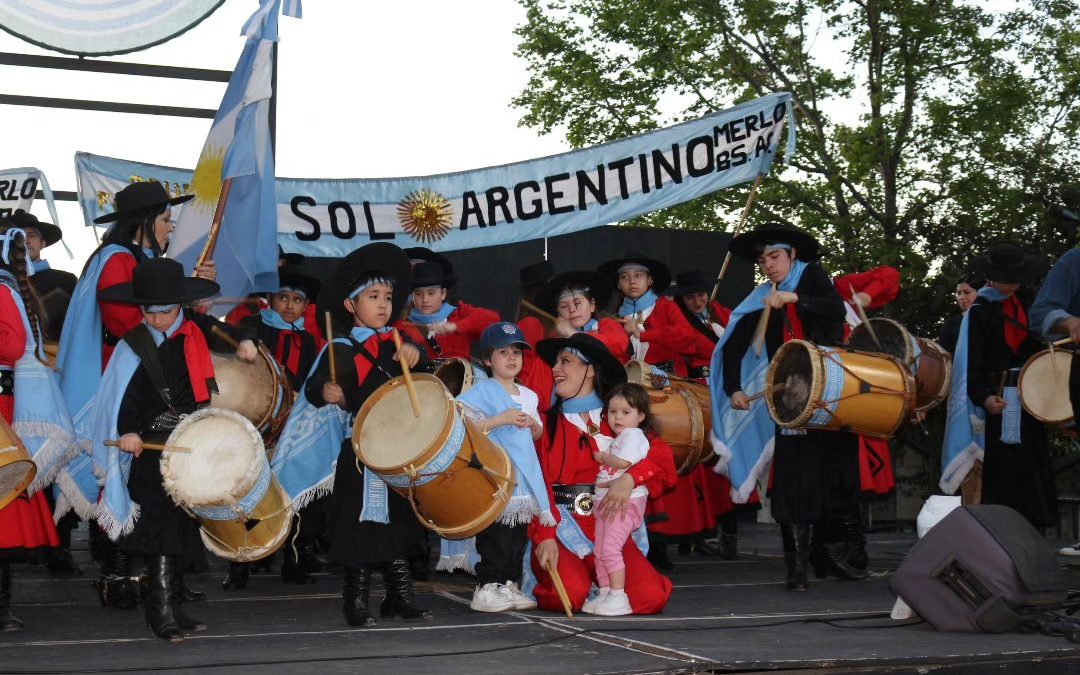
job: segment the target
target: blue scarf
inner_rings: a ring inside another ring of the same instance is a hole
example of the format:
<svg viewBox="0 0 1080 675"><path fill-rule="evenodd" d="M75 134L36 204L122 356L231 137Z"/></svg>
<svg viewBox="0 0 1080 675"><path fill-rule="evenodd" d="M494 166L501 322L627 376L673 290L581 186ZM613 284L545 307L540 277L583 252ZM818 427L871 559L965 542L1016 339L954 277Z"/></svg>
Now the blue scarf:
<svg viewBox="0 0 1080 675"><path fill-rule="evenodd" d="M79 448L75 441L73 425L64 403L56 375L49 367L39 361L36 355L37 347L21 295L17 288L14 276L5 270L0 270L0 286L7 290L19 311L26 337L23 355L14 364L15 395L12 426L32 457L37 468L36 476L26 490L31 495L52 483L60 469L78 454Z"/></svg>
<svg viewBox="0 0 1080 675"><path fill-rule="evenodd" d="M373 329L363 326L354 326L350 332L350 336L357 342L361 344L365 343L368 339L377 334L384 334L389 333L392 329L392 327L387 326L377 329Z"/></svg>
<svg viewBox="0 0 1080 675"><path fill-rule="evenodd" d="M624 297L618 311L618 316L623 317L638 313L643 312L654 306L658 298L657 294L650 289L636 299L631 299Z"/></svg>
<svg viewBox="0 0 1080 675"><path fill-rule="evenodd" d="M417 308L413 307L409 312L409 321L413 323L426 325L440 323L447 320L448 318L457 308L454 306L444 302L440 308L435 312L431 314L422 314Z"/></svg>
<svg viewBox="0 0 1080 675"><path fill-rule="evenodd" d="M561 406L562 413L583 413L598 409L602 409L604 404L601 397L594 391L587 395L563 400Z"/></svg>
<svg viewBox="0 0 1080 675"><path fill-rule="evenodd" d="M260 311L260 316L262 323L270 327L281 330L289 330L304 331L304 318L302 314L295 322L291 324L285 321L278 312L269 308L266 308Z"/></svg>
<svg viewBox="0 0 1080 675"><path fill-rule="evenodd" d="M587 322L583 326L579 331L580 332L588 333L598 331L599 329L599 325L598 321L594 317Z"/></svg>
<svg viewBox="0 0 1080 675"><path fill-rule="evenodd" d="M48 261L43 259L36 261L31 261L31 266L35 274L43 271L51 269L51 267Z"/></svg>
<svg viewBox="0 0 1080 675"><path fill-rule="evenodd" d="M766 282L754 289L733 311L725 331L716 344L711 359L709 383L712 403L712 428L710 438L714 451L720 457L715 470L728 476L732 485L732 499L737 503L745 503L753 491L759 478L771 460L776 427L768 412L764 397L752 402L749 412L733 409L723 386L723 347L734 332L733 327L746 315L763 310L764 299L771 293L771 284ZM766 349L758 357L751 346L742 357L740 378L744 392L750 395L763 391L769 362ZM778 286L778 290L794 292L808 264L800 260L795 260L787 276Z"/></svg>
<svg viewBox="0 0 1080 675"><path fill-rule="evenodd" d="M952 372L942 455L942 469L939 485L945 494L953 494L959 487L976 461L983 459L985 444L985 410L971 401L968 392L968 375L970 308L963 317L955 350L953 355ZM986 286L978 292L983 295L982 291L990 288Z"/></svg>

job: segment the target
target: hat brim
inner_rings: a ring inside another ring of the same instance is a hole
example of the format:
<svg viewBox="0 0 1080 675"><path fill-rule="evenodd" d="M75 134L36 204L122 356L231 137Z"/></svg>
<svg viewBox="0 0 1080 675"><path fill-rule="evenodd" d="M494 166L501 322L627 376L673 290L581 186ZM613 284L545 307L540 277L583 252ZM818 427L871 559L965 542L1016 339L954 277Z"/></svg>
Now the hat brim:
<svg viewBox="0 0 1080 675"><path fill-rule="evenodd" d="M1025 253L1023 263L1017 266L1002 267L993 265L989 255L985 254L974 258L970 266L972 271L988 279L999 283L1020 284L1035 281L1044 269L1045 261L1037 255Z"/></svg>
<svg viewBox="0 0 1080 675"><path fill-rule="evenodd" d="M595 301L597 312L605 309L610 301L613 292L610 279L599 272L584 270L578 270L554 276L542 285L535 295L534 304L553 315L558 315L558 307L559 291L569 285L583 285L589 288L589 293Z"/></svg>
<svg viewBox="0 0 1080 675"><path fill-rule="evenodd" d="M806 232L787 228L762 227L736 236L730 241L728 249L733 255L747 261L756 263L760 254L759 250L761 246L771 243L782 243L792 246L796 251L796 258L805 262L810 262L820 259L820 244L816 239Z"/></svg>
<svg viewBox="0 0 1080 675"><path fill-rule="evenodd" d="M684 285L675 284L669 287L666 293L675 297L694 294L704 292L711 292L712 284L706 280Z"/></svg>
<svg viewBox="0 0 1080 675"><path fill-rule="evenodd" d="M670 285L672 277L669 267L660 260L643 257L630 257L607 261L598 267L598 271L613 280L617 285L619 268L626 264L637 263L647 268L653 280L651 289L658 294L664 292Z"/></svg>
<svg viewBox="0 0 1080 675"><path fill-rule="evenodd" d="M58 242L62 239L62 231L60 227L54 224L40 221L36 224L31 226L39 231L44 242L43 248L48 247Z"/></svg>
<svg viewBox="0 0 1080 675"><path fill-rule="evenodd" d="M117 211L97 217L92 221L96 224L102 224L112 222L117 220L128 213L142 211L157 206L162 206L166 205L171 206L181 204L194 199L195 195L185 195L178 197L170 198L164 201L145 204L137 209L132 209Z"/></svg>
<svg viewBox="0 0 1080 675"><path fill-rule="evenodd" d="M444 276L444 287L450 288L456 285L456 277L452 263L444 256L435 252L428 248L424 247L412 247L403 249L410 262L415 259L438 264L443 268Z"/></svg>
<svg viewBox="0 0 1080 675"><path fill-rule="evenodd" d="M139 305L155 305L185 303L213 296L220 292L220 287L216 282L199 278L185 277L179 289L171 289L170 295L158 297L141 297L135 295L133 283L125 283L99 290L97 296L100 300Z"/></svg>
<svg viewBox="0 0 1080 675"><path fill-rule="evenodd" d="M283 269L278 269L279 284L279 288L284 287L295 288L304 290L308 299L311 300L317 298L321 285L318 279L304 273Z"/></svg>
<svg viewBox="0 0 1080 675"><path fill-rule="evenodd" d="M357 249L344 258L322 283L317 300L317 312L320 319L329 311L334 321L336 331L348 332L354 326L354 319L344 307L344 301L351 290L350 286L358 277L375 271L393 280L395 291L393 295L391 323L399 317L408 297L412 279L409 258L401 248L387 242L375 242Z"/></svg>
<svg viewBox="0 0 1080 675"><path fill-rule="evenodd" d="M569 348L578 350L600 371L603 384L605 388L627 381L626 371L620 362L608 349L604 344L597 339L584 333L578 333L568 338L551 338L540 341L536 347L536 352L544 362L553 367L558 354L563 350Z"/></svg>

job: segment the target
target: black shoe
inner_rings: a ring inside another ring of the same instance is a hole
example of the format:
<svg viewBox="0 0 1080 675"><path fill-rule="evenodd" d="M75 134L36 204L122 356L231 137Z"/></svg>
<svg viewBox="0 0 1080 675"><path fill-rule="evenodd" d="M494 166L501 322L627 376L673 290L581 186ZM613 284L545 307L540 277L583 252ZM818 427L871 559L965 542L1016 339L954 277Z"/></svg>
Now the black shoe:
<svg viewBox="0 0 1080 675"><path fill-rule="evenodd" d="M236 562L230 562L225 576L222 580L221 585L223 590L239 590L246 587L249 580L252 563Z"/></svg>
<svg viewBox="0 0 1080 675"><path fill-rule="evenodd" d="M846 547L846 557L848 565L857 570L866 571L869 565L869 560L866 548L866 539L862 521L861 514L857 514L853 517L845 520L842 525Z"/></svg>
<svg viewBox="0 0 1080 675"><path fill-rule="evenodd" d="M384 566L384 583L386 587L386 596L380 607L380 616L385 619L395 616L407 621L427 621L432 619L432 611L416 607L413 583L410 573L408 561L400 558Z"/></svg>
<svg viewBox="0 0 1080 675"><path fill-rule="evenodd" d="M204 602L206 599L206 593L201 591L197 591L182 583L179 590L180 594L180 597L183 602L190 603Z"/></svg>
<svg viewBox="0 0 1080 675"><path fill-rule="evenodd" d="M738 559L737 535L737 521L734 517L734 513L730 512L720 519L719 554L722 560L734 560Z"/></svg>
<svg viewBox="0 0 1080 675"><path fill-rule="evenodd" d="M187 615L183 608L184 603L183 594L183 589L187 588L184 582L182 573L177 573L174 577L172 586L175 602L174 616L177 624L182 630L196 632L206 631L207 627L204 622L194 619Z"/></svg>
<svg viewBox="0 0 1080 675"><path fill-rule="evenodd" d="M781 524L781 532L786 570L786 589L794 591L808 591L808 581L807 577L808 567L809 529L806 524Z"/></svg>
<svg viewBox="0 0 1080 675"><path fill-rule="evenodd" d="M110 540L106 539L102 544L102 575L93 583L98 593L99 600L103 607L111 607L123 610L132 610L138 607L140 594L139 590L138 577L133 574L130 556Z"/></svg>
<svg viewBox="0 0 1080 675"><path fill-rule="evenodd" d="M367 568L345 568L344 576L343 599L344 603L343 610L347 624L351 626L370 627L377 625L377 621L370 614L368 609L371 571Z"/></svg>
<svg viewBox="0 0 1080 675"><path fill-rule="evenodd" d="M700 540L691 544L691 551L696 553L701 556L710 557L714 557L720 555L720 550L717 545L706 540Z"/></svg>
<svg viewBox="0 0 1080 675"><path fill-rule="evenodd" d="M70 551L67 547L60 547L46 557L45 567L50 574L56 576L80 576L84 573L75 561Z"/></svg>
<svg viewBox="0 0 1080 675"><path fill-rule="evenodd" d="M281 577L283 582L303 585L315 583L316 579L311 574L307 568L300 562L299 551L293 546L297 545L293 542L286 542L284 549L284 560L281 569Z"/></svg>
<svg viewBox="0 0 1080 675"><path fill-rule="evenodd" d="M176 594L174 587L178 566L175 558L167 556L148 556L148 574L144 599L145 617L147 625L156 636L174 643L183 641L184 637L176 617Z"/></svg>
<svg viewBox="0 0 1080 675"><path fill-rule="evenodd" d="M327 559L315 551L315 547L312 543L308 543L300 548L299 563L310 573L317 573L325 571L328 565Z"/></svg>
<svg viewBox="0 0 1080 675"><path fill-rule="evenodd" d="M848 562L848 553L846 544L844 540L844 533L843 524L839 521L827 521L822 535L828 571L842 580L854 581L867 579L868 575L866 571L854 568Z"/></svg>
<svg viewBox="0 0 1080 675"><path fill-rule="evenodd" d="M12 632L21 630L24 626L23 622L16 617L11 611L10 606L12 598L11 586L12 584L12 573L9 564L5 563L0 564L0 632Z"/></svg>

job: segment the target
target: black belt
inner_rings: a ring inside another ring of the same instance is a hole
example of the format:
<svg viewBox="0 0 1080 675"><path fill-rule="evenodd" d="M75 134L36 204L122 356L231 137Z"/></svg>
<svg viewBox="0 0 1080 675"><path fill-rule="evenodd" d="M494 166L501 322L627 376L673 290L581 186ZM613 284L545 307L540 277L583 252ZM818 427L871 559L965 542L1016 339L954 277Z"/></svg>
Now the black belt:
<svg viewBox="0 0 1080 675"><path fill-rule="evenodd" d="M594 505L593 484L555 484L551 486L556 505L570 506L577 515L587 516L592 514Z"/></svg>
<svg viewBox="0 0 1080 675"><path fill-rule="evenodd" d="M991 386L996 387L1004 386L1005 387L1014 387L1018 386L1019 377L1020 373L1019 370L1009 370L1007 371L994 371L989 374L989 378ZM1004 376L1004 385L1001 384Z"/></svg>
<svg viewBox="0 0 1080 675"><path fill-rule="evenodd" d="M710 366L707 365L688 369L688 377L692 379L707 379L710 375Z"/></svg>
<svg viewBox="0 0 1080 675"><path fill-rule="evenodd" d="M14 376L14 370L7 368L0 368L0 395L13 396L15 383Z"/></svg>

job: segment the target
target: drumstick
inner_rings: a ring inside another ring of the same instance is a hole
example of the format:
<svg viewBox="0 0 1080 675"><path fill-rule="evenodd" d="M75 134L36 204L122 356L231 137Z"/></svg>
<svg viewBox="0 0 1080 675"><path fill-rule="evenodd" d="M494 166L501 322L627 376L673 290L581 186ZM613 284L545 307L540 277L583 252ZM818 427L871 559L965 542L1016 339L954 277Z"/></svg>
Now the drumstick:
<svg viewBox="0 0 1080 675"><path fill-rule="evenodd" d="M556 567L549 562L545 567L551 577L564 609L567 618L573 619L571 604L561 578Z"/></svg>
<svg viewBox="0 0 1080 675"><path fill-rule="evenodd" d="M868 319L864 309L856 300L856 293L852 284L848 286L851 291L851 302L861 323L866 326L868 332L879 350L884 351L884 350L873 326Z"/></svg>
<svg viewBox="0 0 1080 675"><path fill-rule="evenodd" d="M787 384L781 384L774 387L767 387L760 392L748 397L748 402L752 402L768 394L773 394L783 392L786 388Z"/></svg>
<svg viewBox="0 0 1080 675"><path fill-rule="evenodd" d="M753 342L755 352L755 356L760 357L764 344L765 334L772 308L770 305L765 305L755 331ZM772 292L776 292L777 287L776 283L772 283Z"/></svg>
<svg viewBox="0 0 1080 675"><path fill-rule="evenodd" d="M1073 341L1072 337L1067 337L1053 342L1052 341L1051 346L1060 346L1068 343Z"/></svg>
<svg viewBox="0 0 1080 675"><path fill-rule="evenodd" d="M217 336L234 349L239 348L239 343L223 329L219 325L214 325L211 330L213 334Z"/></svg>
<svg viewBox="0 0 1080 675"><path fill-rule="evenodd" d="M420 408L418 399L415 390L409 366L402 352L403 344L398 329L393 329L393 340L398 352L398 358L408 394L415 418L420 418Z"/></svg>
<svg viewBox="0 0 1080 675"><path fill-rule="evenodd" d="M334 357L332 322L332 317L330 311L325 311L325 322L327 345L329 364L329 374L331 383L336 385L336 369Z"/></svg>
<svg viewBox="0 0 1080 675"><path fill-rule="evenodd" d="M168 452L191 453L192 449L187 447L150 443L143 442L142 447L145 450ZM102 443L108 447L120 447L119 440L107 440Z"/></svg>
<svg viewBox="0 0 1080 675"><path fill-rule="evenodd" d="M557 318L550 313L544 310L527 300L521 298L520 302L522 306L543 318L550 320L548 321L556 322Z"/></svg>

